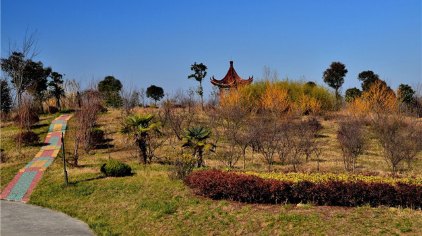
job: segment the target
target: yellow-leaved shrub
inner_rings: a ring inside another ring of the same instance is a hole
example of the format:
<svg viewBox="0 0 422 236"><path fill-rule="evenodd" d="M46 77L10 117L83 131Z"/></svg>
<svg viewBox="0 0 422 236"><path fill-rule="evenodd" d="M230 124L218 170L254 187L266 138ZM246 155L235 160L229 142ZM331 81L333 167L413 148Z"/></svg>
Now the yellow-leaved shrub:
<svg viewBox="0 0 422 236"><path fill-rule="evenodd" d="M220 104L222 107L227 106L241 105L251 111L265 111L274 112L280 114L284 114L292 112L297 112L301 114L316 114L331 110L333 107L335 99L333 94L325 88L317 85L311 86L303 82L284 80L282 81L259 81L252 84L228 91L224 91L220 96Z"/></svg>

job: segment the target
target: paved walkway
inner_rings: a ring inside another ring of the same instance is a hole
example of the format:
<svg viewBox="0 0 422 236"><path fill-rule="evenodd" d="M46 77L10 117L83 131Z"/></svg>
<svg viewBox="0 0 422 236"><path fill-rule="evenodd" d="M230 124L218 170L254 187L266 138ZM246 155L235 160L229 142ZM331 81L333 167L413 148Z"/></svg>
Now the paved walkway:
<svg viewBox="0 0 422 236"><path fill-rule="evenodd" d="M53 120L50 126L44 143L46 143L36 155L34 159L27 164L24 168L20 169L16 176L14 178L3 191L0 196L0 199L3 199L13 201L27 202L31 194L40 180L44 172L58 154L61 148L61 138L62 132L65 133L67 122L71 117L71 115L62 115Z"/></svg>
<svg viewBox="0 0 422 236"><path fill-rule="evenodd" d="M72 218L65 214L48 209L28 204L18 202L2 201L0 203L0 211L1 217L0 226L0 235L9 236L24 236L28 235L35 236L55 236L59 235L63 236L78 235L76 236L94 235L93 233L85 223L79 220Z"/></svg>

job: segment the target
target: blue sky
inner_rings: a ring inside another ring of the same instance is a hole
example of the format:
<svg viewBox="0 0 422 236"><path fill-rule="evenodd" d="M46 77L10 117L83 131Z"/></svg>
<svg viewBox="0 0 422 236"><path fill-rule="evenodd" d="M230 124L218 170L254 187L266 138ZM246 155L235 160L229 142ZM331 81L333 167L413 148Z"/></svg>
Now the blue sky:
<svg viewBox="0 0 422 236"><path fill-rule="evenodd" d="M400 83L415 85L422 82L422 16L421 0L372 0L368 1L300 0L295 1L269 0L191 1L152 0L148 1L86 0L59 1L53 0L25 1L21 0L1 0L1 56L6 57L10 44L21 43L26 31L36 31L39 53L36 59L64 74L67 79L76 79L85 85L92 79L99 80L108 75L113 75L127 85L133 85L139 88L154 84L162 87L168 92L197 85L196 81L187 79L192 62L202 62L208 66L208 75L221 79L227 71L230 59L234 61L237 72L244 78L252 75L257 79L261 77L264 65L277 71L281 78L309 80L322 84L322 74L332 61L342 61L349 71L345 79L343 91L350 87L361 87L356 75L363 70L372 70L380 75L395 90ZM212 90L207 77L204 84L206 91Z"/></svg>

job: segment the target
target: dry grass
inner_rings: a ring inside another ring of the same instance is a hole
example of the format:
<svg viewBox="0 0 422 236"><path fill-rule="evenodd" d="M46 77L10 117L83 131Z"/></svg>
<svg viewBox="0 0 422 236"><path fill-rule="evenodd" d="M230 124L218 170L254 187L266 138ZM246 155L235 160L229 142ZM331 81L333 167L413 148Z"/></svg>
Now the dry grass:
<svg viewBox="0 0 422 236"><path fill-rule="evenodd" d="M155 164L145 166L137 163L137 150L132 144L132 140L120 133L120 122L124 116L119 110L111 110L107 113L99 116L99 128L106 132L106 137L113 140L109 143L115 146L108 149L97 149L88 154L80 155L80 167L69 167L68 172L71 185L67 187L63 186L63 172L61 162L57 161L47 170L41 182L31 197L31 203L58 210L85 221L98 235L233 235L366 235L381 234L396 235L400 234L415 235L422 235L422 212L417 210L390 208L385 207L373 208L367 206L354 208L302 205L271 205L247 204L225 201L214 201L197 196L180 181L168 179L170 166ZM328 172L344 172L340 149L336 139L336 119L321 121L324 127L321 138L327 141L322 157L321 170ZM358 159L358 172L375 172L386 175L388 171L375 139L371 138L369 151ZM99 173L100 165L109 158L116 159L129 163L134 170L134 176L119 178L105 178ZM157 152L157 156L171 159L177 157L181 151L179 141L168 141L165 147ZM257 153L253 154L248 149L247 170L264 171L268 168ZM66 144L67 158L71 157L73 145L72 139L74 134L72 130L75 120L71 119L69 123L69 130L66 134ZM206 155L206 165L213 167L225 167L216 156ZM404 172L403 175L421 175L421 153L413 171ZM316 162L311 161L300 166L300 171L311 172L316 170ZM275 171L290 171L292 166L278 164L274 166ZM241 160L235 168L242 168ZM156 109L151 109L147 112L156 112Z"/></svg>

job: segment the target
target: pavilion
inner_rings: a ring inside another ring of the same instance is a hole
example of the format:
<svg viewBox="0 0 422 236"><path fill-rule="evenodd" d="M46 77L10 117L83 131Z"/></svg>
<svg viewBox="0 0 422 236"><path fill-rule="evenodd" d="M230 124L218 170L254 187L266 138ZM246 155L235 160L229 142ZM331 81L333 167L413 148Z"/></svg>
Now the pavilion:
<svg viewBox="0 0 422 236"><path fill-rule="evenodd" d="M233 65L233 61L230 61L230 67L227 73L224 78L220 80L216 80L213 75L211 79L211 83L215 86L219 87L220 91L220 93L225 90L235 89L241 86L248 85L252 83L253 81L253 76L248 78L247 80L242 79L237 73L234 68Z"/></svg>

